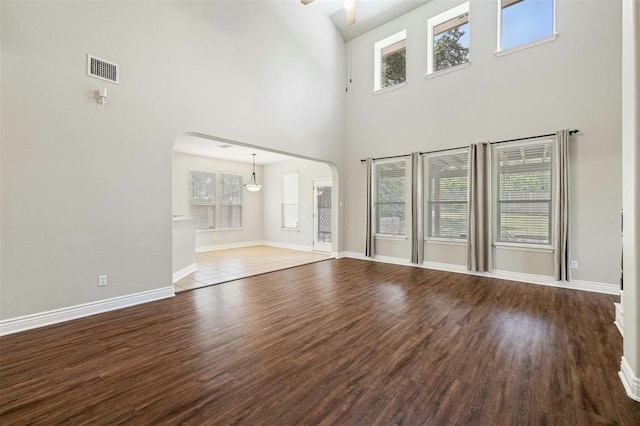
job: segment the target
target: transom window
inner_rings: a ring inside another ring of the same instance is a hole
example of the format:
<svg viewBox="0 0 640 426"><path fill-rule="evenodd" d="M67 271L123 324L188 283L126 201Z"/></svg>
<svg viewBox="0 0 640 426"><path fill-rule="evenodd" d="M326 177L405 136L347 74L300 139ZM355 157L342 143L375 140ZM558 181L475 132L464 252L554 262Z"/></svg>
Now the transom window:
<svg viewBox="0 0 640 426"><path fill-rule="evenodd" d="M555 31L555 10L554 0L499 0L500 9L499 18L499 43L498 50L506 50L537 41L553 35Z"/></svg>
<svg viewBox="0 0 640 426"><path fill-rule="evenodd" d="M375 164L375 229L377 234L405 236L406 216L407 180L406 176L407 160L401 160L399 161L388 161L380 162Z"/></svg>
<svg viewBox="0 0 640 426"><path fill-rule="evenodd" d="M551 245L552 193L552 139L525 145L498 147L494 148L496 173L497 206L496 210L497 228L497 241L501 242Z"/></svg>
<svg viewBox="0 0 640 426"><path fill-rule="evenodd" d="M438 15L433 17L428 20L428 54L427 58L428 66L428 74L454 67L469 62L469 3L467 2Z"/></svg>
<svg viewBox="0 0 640 426"><path fill-rule="evenodd" d="M404 30L376 43L374 47L374 91L400 85L406 82L406 30Z"/></svg>
<svg viewBox="0 0 640 426"><path fill-rule="evenodd" d="M428 215L427 220L428 237L465 240L467 236L468 186L468 151L453 153L428 157L427 161L428 173L428 205L426 210Z"/></svg>

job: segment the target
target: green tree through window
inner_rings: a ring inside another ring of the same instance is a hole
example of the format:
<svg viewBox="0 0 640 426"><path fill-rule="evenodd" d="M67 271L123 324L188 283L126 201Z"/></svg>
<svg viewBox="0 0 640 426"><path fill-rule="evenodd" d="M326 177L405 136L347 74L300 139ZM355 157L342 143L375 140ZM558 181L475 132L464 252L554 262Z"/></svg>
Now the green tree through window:
<svg viewBox="0 0 640 426"><path fill-rule="evenodd" d="M469 48L464 46L461 41L466 32L459 27L457 27L441 34L434 38L434 71L441 70L468 62Z"/></svg>

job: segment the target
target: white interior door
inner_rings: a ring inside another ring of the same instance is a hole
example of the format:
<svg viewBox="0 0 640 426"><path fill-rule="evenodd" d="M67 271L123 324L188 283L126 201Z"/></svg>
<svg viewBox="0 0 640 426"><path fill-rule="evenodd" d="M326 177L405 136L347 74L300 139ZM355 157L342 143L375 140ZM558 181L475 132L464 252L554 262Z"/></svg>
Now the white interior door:
<svg viewBox="0 0 640 426"><path fill-rule="evenodd" d="M314 183L314 251L331 252L332 248L332 181L327 179L316 179Z"/></svg>

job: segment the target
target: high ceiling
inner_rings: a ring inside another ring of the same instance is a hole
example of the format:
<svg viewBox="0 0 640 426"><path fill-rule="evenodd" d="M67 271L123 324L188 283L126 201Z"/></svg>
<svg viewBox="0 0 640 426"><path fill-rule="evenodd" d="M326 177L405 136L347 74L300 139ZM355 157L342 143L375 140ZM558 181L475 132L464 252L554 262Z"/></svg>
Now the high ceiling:
<svg viewBox="0 0 640 426"><path fill-rule="evenodd" d="M427 3L429 0L356 0L356 21L354 25L347 26L344 8L344 0L315 0L310 4L304 7L317 7L331 17L336 27L346 41L348 41L408 12Z"/></svg>

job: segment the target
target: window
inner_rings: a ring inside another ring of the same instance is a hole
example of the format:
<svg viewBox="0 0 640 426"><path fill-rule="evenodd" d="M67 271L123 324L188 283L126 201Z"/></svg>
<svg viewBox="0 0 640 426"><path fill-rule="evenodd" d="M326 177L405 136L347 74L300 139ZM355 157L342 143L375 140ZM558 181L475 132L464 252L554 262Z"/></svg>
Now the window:
<svg viewBox="0 0 640 426"><path fill-rule="evenodd" d="M467 234L468 184L468 151L428 157L428 194L427 221L428 237L466 240Z"/></svg>
<svg viewBox="0 0 640 426"><path fill-rule="evenodd" d="M190 199L190 214L195 220L196 230L215 229L215 189L216 177L214 172L195 171L191 170Z"/></svg>
<svg viewBox="0 0 640 426"><path fill-rule="evenodd" d="M298 172L282 173L282 229L299 229L298 204L298 193L299 179Z"/></svg>
<svg viewBox="0 0 640 426"><path fill-rule="evenodd" d="M552 179L552 140L547 139L530 144L494 148L495 161L496 165L497 217L497 241L501 242L551 245L552 193L551 189Z"/></svg>
<svg viewBox="0 0 640 426"><path fill-rule="evenodd" d="M221 173L220 178L220 228L225 229L241 228L242 224L242 190L243 188L241 175L226 173Z"/></svg>
<svg viewBox="0 0 640 426"><path fill-rule="evenodd" d="M429 19L428 22L428 40L427 73L430 74L469 62L469 3L467 2Z"/></svg>
<svg viewBox="0 0 640 426"><path fill-rule="evenodd" d="M376 163L375 168L375 228L377 234L398 235L405 236L407 183L406 180L406 160L399 161L388 161Z"/></svg>
<svg viewBox="0 0 640 426"><path fill-rule="evenodd" d="M533 42L553 35L555 31L554 24L554 0L499 0L499 50L506 50Z"/></svg>
<svg viewBox="0 0 640 426"><path fill-rule="evenodd" d="M402 31L376 43L374 53L375 57L374 86L374 92L382 89L400 85L406 82L406 30Z"/></svg>

